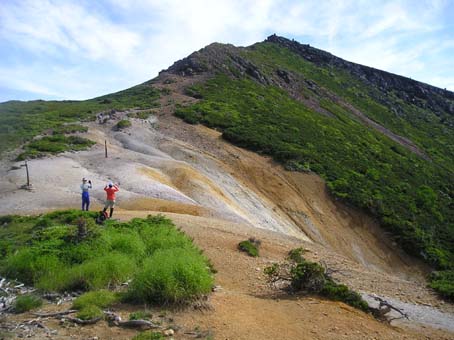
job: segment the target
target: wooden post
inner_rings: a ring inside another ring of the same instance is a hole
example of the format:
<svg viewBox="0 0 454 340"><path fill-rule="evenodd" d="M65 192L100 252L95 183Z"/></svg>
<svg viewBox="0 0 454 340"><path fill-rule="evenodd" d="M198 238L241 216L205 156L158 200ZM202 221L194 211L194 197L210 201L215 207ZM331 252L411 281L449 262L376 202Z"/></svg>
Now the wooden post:
<svg viewBox="0 0 454 340"><path fill-rule="evenodd" d="M22 186L21 188L28 190L31 190L30 178L29 173L28 164L26 160L25 159L25 163L20 165L21 167L25 167L26 168L27 184Z"/></svg>
<svg viewBox="0 0 454 340"><path fill-rule="evenodd" d="M105 158L108 158L107 146L107 142L105 139Z"/></svg>
<svg viewBox="0 0 454 340"><path fill-rule="evenodd" d="M28 165L27 161L25 161L25 165L27 178L27 187L30 187L30 183L29 172Z"/></svg>

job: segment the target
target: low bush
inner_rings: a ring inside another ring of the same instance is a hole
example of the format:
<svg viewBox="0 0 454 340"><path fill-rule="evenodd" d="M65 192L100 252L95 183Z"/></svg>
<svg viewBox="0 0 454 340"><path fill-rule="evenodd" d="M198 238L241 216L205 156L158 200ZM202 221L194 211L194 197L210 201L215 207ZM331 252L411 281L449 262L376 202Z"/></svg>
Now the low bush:
<svg viewBox="0 0 454 340"><path fill-rule="evenodd" d="M431 275L430 282L430 287L436 290L441 296L450 300L454 302L454 270L448 270L444 271L435 272Z"/></svg>
<svg viewBox="0 0 454 340"><path fill-rule="evenodd" d="M370 310L368 305L359 294L351 290L346 286L335 282L326 272L325 268L316 263L305 260L303 256L304 249L298 248L289 252L286 262L280 264L276 263L265 268L264 272L268 277L269 283L282 285L293 292L302 292L319 295L335 301L341 301L351 306L367 312Z"/></svg>
<svg viewBox="0 0 454 340"><path fill-rule="evenodd" d="M96 143L86 138L78 136L52 135L54 136L46 136L39 139L34 140L30 142L24 146L24 152L20 154L17 158L18 161L32 158L36 158L45 156L51 154L56 154L61 153L67 151L77 151L84 150L90 147Z"/></svg>
<svg viewBox="0 0 454 340"><path fill-rule="evenodd" d="M241 241L238 245L238 249L241 251L245 252L250 256L254 257L258 257L259 255L259 246L260 244L258 240L252 239L247 239L249 240Z"/></svg>
<svg viewBox="0 0 454 340"><path fill-rule="evenodd" d="M25 294L27 295L22 295L17 297L14 303L13 308L15 313L22 313L42 306L42 302L43 303L41 298L35 295L31 294Z"/></svg>
<svg viewBox="0 0 454 340"><path fill-rule="evenodd" d="M120 120L115 126L117 130L121 130L126 128L131 127L132 123L128 120Z"/></svg>
<svg viewBox="0 0 454 340"><path fill-rule="evenodd" d="M320 292L320 295L332 300L341 301L353 307L360 309L364 311L369 311L369 307L367 303L362 298L360 294L356 292L349 289L346 285L340 284L335 283L334 281L329 279L325 283Z"/></svg>
<svg viewBox="0 0 454 340"><path fill-rule="evenodd" d="M76 314L77 317L82 320L91 320L97 318L102 318L103 316L103 311L98 307L94 305L87 305Z"/></svg>
<svg viewBox="0 0 454 340"><path fill-rule="evenodd" d="M89 129L85 126L78 124L65 124L53 129L52 132L53 135L68 134L82 132L87 132L88 130Z"/></svg>
<svg viewBox="0 0 454 340"><path fill-rule="evenodd" d="M148 110L144 111L140 111L128 113L128 115L127 116L131 118L135 118L144 120L149 118L152 113L153 115L154 111Z"/></svg>

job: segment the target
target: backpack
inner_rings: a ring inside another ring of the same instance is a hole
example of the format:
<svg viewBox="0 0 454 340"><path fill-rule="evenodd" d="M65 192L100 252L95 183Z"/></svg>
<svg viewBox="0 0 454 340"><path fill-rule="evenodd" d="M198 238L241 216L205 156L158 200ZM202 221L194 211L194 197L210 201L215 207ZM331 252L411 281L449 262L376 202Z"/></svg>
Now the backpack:
<svg viewBox="0 0 454 340"><path fill-rule="evenodd" d="M108 213L105 211L100 211L97 217L96 218L96 224L101 225L108 219Z"/></svg>

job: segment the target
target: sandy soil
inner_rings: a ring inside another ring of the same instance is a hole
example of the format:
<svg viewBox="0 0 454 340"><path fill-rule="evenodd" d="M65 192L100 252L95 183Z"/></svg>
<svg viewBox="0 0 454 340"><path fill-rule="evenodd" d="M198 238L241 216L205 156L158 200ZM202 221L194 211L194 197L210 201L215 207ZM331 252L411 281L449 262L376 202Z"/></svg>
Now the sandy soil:
<svg viewBox="0 0 454 340"><path fill-rule="evenodd" d="M454 320L454 307L437 298L426 286L425 277L429 269L399 251L372 218L331 199L322 180L317 175L288 172L268 158L237 148L223 141L219 132L200 126L188 125L172 116L172 103L194 100L181 94L161 98L162 109L148 121L133 120L133 127L123 132L112 130L115 120L103 125L89 123L87 137L98 143L92 149L29 162L33 191L19 189L25 182L24 170L14 163L4 161L0 166L0 214L27 214L80 206L79 184L82 176L93 180L92 209L101 209L104 197L103 186L109 179L121 184L115 214L117 218L126 219L151 213L164 213L191 236L217 267L216 282L222 289L212 294L209 303L213 308L200 311L169 311L179 328L175 338L192 338L184 332L199 329L209 331L217 339L399 339L454 338L454 330L435 330L436 321L428 325L417 320L404 324L387 325L343 304L325 301L315 297L285 296L267 287L262 269L273 262L282 261L289 250L301 246L308 250L307 257L324 263L337 271L335 275L338 280L365 294L371 293L415 306L424 306L446 313L445 321ZM135 331L123 331L101 324L83 328L59 328L58 339L70 338L85 339L90 335L104 338L128 339ZM253 259L237 251L237 243L251 236L258 237L262 242L261 257ZM109 145L109 158L104 158L104 139ZM32 317L27 315L13 316L3 322ZM179 82L168 85L154 84L159 87L183 86ZM49 326L57 327L54 320L47 320Z"/></svg>

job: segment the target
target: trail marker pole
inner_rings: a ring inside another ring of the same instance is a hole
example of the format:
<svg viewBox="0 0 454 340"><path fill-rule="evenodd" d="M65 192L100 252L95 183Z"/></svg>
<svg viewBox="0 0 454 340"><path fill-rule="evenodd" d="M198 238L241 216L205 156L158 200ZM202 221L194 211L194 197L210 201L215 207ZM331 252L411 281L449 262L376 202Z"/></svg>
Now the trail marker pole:
<svg viewBox="0 0 454 340"><path fill-rule="evenodd" d="M26 188L30 190L31 187L30 182L29 170L27 161L25 161L25 164L22 164L21 167L25 167L26 168L26 172L27 180Z"/></svg>
<svg viewBox="0 0 454 340"><path fill-rule="evenodd" d="M108 158L107 143L106 139L105 142L105 158Z"/></svg>
<svg viewBox="0 0 454 340"><path fill-rule="evenodd" d="M27 186L30 187L30 181L29 174L29 170L27 161L25 161L25 165L27 178Z"/></svg>

